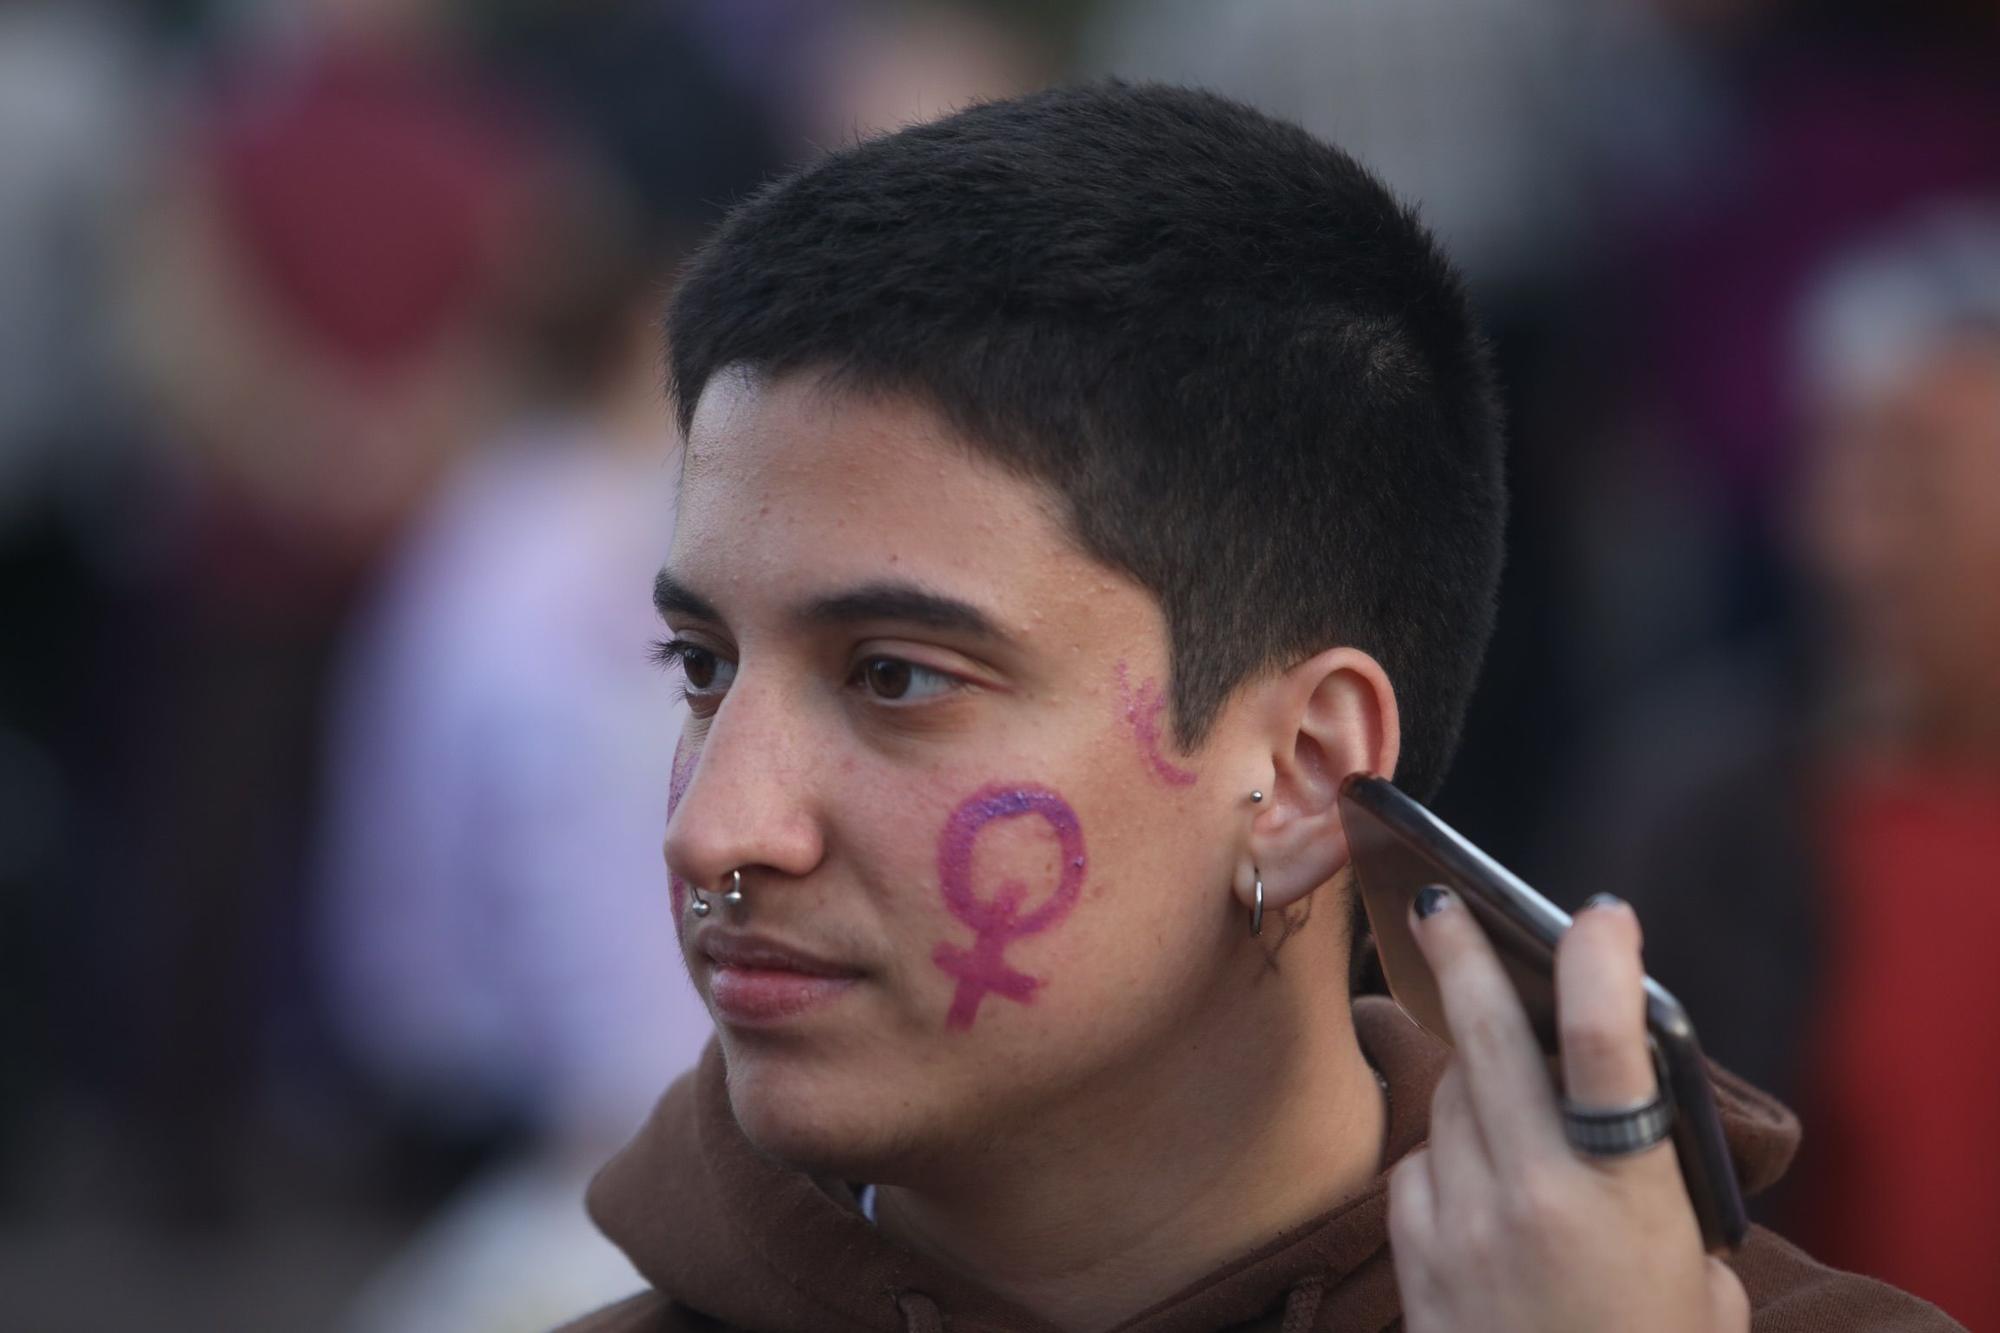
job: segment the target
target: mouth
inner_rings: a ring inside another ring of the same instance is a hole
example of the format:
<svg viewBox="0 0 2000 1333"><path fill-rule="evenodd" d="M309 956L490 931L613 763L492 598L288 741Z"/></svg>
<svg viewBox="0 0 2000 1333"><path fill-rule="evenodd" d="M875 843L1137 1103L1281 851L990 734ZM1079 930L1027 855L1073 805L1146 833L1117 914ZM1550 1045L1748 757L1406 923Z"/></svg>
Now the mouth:
<svg viewBox="0 0 2000 1333"><path fill-rule="evenodd" d="M779 942L754 936L718 931L699 937L696 950L709 964L708 993L719 1020L733 1026L771 1026L834 1002L862 978L861 970Z"/></svg>

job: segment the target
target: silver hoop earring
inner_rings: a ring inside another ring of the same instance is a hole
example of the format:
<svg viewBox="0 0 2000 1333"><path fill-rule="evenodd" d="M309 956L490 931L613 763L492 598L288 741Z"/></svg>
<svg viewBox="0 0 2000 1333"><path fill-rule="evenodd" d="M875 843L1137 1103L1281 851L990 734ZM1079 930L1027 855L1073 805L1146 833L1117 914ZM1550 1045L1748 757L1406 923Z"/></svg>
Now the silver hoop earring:
<svg viewBox="0 0 2000 1333"><path fill-rule="evenodd" d="M1254 937L1260 934L1264 908L1264 888L1261 877L1253 866L1254 893L1251 923L1251 932Z"/></svg>
<svg viewBox="0 0 2000 1333"><path fill-rule="evenodd" d="M703 918L710 914L712 904L699 888L689 885L689 910L696 918Z"/></svg>
<svg viewBox="0 0 2000 1333"><path fill-rule="evenodd" d="M742 880L740 869L735 869L730 872L731 887L720 895L724 903L733 908L741 908L745 902L745 897L742 891Z"/></svg>

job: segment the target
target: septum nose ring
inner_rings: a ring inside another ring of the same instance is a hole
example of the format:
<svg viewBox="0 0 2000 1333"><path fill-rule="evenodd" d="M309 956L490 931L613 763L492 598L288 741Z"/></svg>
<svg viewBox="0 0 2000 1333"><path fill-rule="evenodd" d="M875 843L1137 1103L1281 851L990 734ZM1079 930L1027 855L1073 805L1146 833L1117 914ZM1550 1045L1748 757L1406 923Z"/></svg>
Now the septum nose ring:
<svg viewBox="0 0 2000 1333"><path fill-rule="evenodd" d="M730 888L720 894L721 902L733 908L739 908L745 905L746 899L743 893L740 869L729 871ZM703 891L690 886L689 909L696 918L704 918L712 911L713 903Z"/></svg>

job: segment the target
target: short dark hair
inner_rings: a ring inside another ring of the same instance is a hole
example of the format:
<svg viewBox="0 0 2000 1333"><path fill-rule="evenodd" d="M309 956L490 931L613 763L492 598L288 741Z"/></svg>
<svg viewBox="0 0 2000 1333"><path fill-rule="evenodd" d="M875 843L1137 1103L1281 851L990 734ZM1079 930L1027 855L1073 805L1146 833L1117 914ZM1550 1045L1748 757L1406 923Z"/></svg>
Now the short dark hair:
<svg viewBox="0 0 2000 1333"><path fill-rule="evenodd" d="M731 365L769 376L814 369L855 390L909 395L935 408L978 450L1059 493L1080 547L1157 595L1170 633L1172 720L1182 750L1198 746L1228 696L1248 678L1342 643L1375 655L1396 687L1404 725L1399 784L1423 797L1436 790L1453 751L1495 614L1505 508L1500 423L1487 355L1458 276L1415 216L1352 158L1294 126L1212 94L1175 87L1107 82L992 102L833 153L772 184L737 208L689 264L667 316L670 381L684 429L709 379Z"/></svg>

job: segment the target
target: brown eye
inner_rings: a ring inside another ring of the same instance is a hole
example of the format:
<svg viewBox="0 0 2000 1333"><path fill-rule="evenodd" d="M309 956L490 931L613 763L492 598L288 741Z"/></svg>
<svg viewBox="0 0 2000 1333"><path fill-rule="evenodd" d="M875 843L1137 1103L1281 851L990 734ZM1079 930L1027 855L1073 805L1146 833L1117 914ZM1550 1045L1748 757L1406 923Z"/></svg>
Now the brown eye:
<svg viewBox="0 0 2000 1333"><path fill-rule="evenodd" d="M863 667L863 675L869 690L879 697L887 699L900 699L908 693L912 677L912 669L909 663L891 658L875 658L867 661Z"/></svg>
<svg viewBox="0 0 2000 1333"><path fill-rule="evenodd" d="M717 660L714 654L692 645L683 645L679 650L682 669L686 680L691 689L702 690L710 688L714 683L717 672Z"/></svg>

